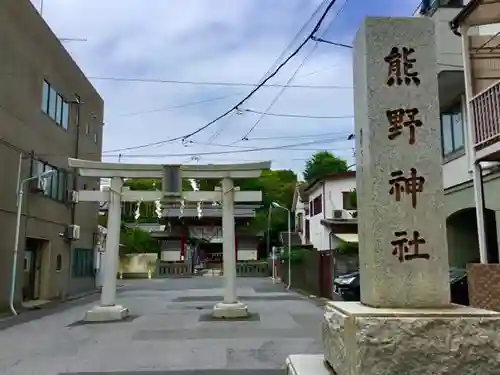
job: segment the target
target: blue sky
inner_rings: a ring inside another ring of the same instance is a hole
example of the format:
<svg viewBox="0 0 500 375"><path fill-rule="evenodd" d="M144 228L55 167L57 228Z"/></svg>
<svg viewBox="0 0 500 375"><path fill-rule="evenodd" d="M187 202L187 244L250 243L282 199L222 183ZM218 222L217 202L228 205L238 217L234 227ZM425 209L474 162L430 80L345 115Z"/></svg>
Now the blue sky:
<svg viewBox="0 0 500 375"><path fill-rule="evenodd" d="M315 26L317 15L289 49L285 49L320 4L320 0L44 0L43 16L60 38L86 38L86 42L66 42L65 45L87 76L106 78L135 78L214 82L258 83L269 70L276 66L276 59L284 52L287 57ZM353 118L322 119L264 116L245 141L240 139L254 126L260 115L245 111L230 116L192 138L189 144L174 143L122 153L121 161L132 163L228 163L272 160L274 169L289 168L301 173L306 159L315 151L328 150L352 163L354 142L346 139L353 130ZM132 82L113 80L90 79L105 100L104 151L124 148L183 135L207 123L231 107L249 91L252 87ZM276 77L268 83L285 84L306 57L307 59L290 84L305 86L337 86L329 89L271 87L262 89L241 108L278 114L323 117L348 116L353 115L351 50L309 42L299 55ZM357 29L365 16L410 16L418 4L418 0L347 0L339 0L319 32L325 39L350 44ZM105 161L117 161L119 152L104 155ZM270 148L303 143L307 144L279 150ZM174 109L170 108L198 101L208 102ZM32 0L36 7L40 7L40 0ZM205 154L225 151L222 155ZM248 151L255 148L263 148L267 150ZM268 109L278 95L274 105Z"/></svg>

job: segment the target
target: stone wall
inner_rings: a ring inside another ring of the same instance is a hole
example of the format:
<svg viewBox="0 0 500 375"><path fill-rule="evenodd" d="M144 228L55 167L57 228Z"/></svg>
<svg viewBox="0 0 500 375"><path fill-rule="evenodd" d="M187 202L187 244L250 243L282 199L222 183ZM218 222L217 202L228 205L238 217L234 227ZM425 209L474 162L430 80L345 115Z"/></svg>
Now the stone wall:
<svg viewBox="0 0 500 375"><path fill-rule="evenodd" d="M119 271L123 278L132 277L140 277L142 276L147 277L149 270L154 274L157 260L159 256L155 253L144 253L140 254L127 254L120 256Z"/></svg>
<svg viewBox="0 0 500 375"><path fill-rule="evenodd" d="M470 305L477 308L481 308L489 310L500 311L500 264L468 264L467 267Z"/></svg>

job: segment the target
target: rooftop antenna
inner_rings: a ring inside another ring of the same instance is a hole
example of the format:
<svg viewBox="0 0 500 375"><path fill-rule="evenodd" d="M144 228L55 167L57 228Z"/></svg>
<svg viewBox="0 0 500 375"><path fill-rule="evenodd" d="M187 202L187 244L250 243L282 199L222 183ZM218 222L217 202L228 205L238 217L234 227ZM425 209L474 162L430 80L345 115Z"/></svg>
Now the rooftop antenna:
<svg viewBox="0 0 500 375"><path fill-rule="evenodd" d="M59 38L60 41L64 43L65 42L85 42L88 40L84 38ZM40 0L40 11L39 9L40 14L42 17L43 19L44 1L45 0Z"/></svg>
<svg viewBox="0 0 500 375"><path fill-rule="evenodd" d="M85 38L60 38L58 39L62 42L85 42L88 40Z"/></svg>

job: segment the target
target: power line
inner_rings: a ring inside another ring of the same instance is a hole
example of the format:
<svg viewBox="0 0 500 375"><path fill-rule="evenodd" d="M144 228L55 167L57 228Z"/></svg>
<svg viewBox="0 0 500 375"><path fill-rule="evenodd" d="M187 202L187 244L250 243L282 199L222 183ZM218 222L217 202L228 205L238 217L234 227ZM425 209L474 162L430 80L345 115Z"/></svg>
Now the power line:
<svg viewBox="0 0 500 375"><path fill-rule="evenodd" d="M209 103L215 101L237 96L245 94L244 90L239 92L222 96L214 97L203 100L189 102L181 104L171 106L154 108L133 112L123 113L118 116L134 116L138 115L158 112L169 111L177 109L184 108L201 104ZM299 79L311 76L332 68L338 66L338 64L335 64L328 66L297 77ZM340 87L338 88L352 89L352 87L346 87Z"/></svg>
<svg viewBox="0 0 500 375"><path fill-rule="evenodd" d="M298 73L308 61L314 54L318 47L319 43L316 42L310 53L306 56L287 81L286 85L282 88L271 102L265 111L266 112L270 111L272 108L283 94L288 86L289 86L294 79ZM252 126L244 135L239 141L233 142L236 143L240 141L247 140L249 136L261 122L264 118L266 116L262 114ZM339 15L342 11L346 4L347 4L348 0L345 0L344 4L341 7L330 22L329 22L328 26L323 34L325 34L331 24ZM314 39L314 34L312 34L310 39Z"/></svg>
<svg viewBox="0 0 500 375"><path fill-rule="evenodd" d="M317 116L309 115L291 114L281 113L283 114L277 113L273 113L257 111L249 109L246 109L243 111L258 114L265 116L285 117L298 118L320 119L344 119L351 118L355 117L353 115L337 116Z"/></svg>
<svg viewBox="0 0 500 375"><path fill-rule="evenodd" d="M267 75L271 73L273 69L281 60L285 55L288 50L291 49L295 42L302 34L306 29L308 25L320 11L321 8L326 4L328 0L323 0L306 22L304 24L299 31L285 49L276 60L261 80L262 81ZM220 131L212 136L208 142L213 142L222 132L228 124L228 122L221 126ZM291 80L289 78L285 84L286 87L290 84ZM239 140L237 140L231 144L236 144ZM281 88L280 93L285 89Z"/></svg>
<svg viewBox="0 0 500 375"><path fill-rule="evenodd" d="M305 89L348 89L353 88L348 86L324 85L294 85L286 86L278 84L254 84L250 83L228 82L192 81L169 80L165 79L154 79L131 77L100 77L95 76L91 77L86 77L90 80L104 80L109 81L130 82L153 83L176 84L206 85L213 86L247 87L261 88L262 87L278 88L283 87ZM264 79L267 83L268 78Z"/></svg>
<svg viewBox="0 0 500 375"><path fill-rule="evenodd" d="M311 39L318 42L321 42L329 44L336 46L352 49L353 47L350 45L345 44L331 41L326 40L322 38L318 38L314 37Z"/></svg>
<svg viewBox="0 0 500 375"><path fill-rule="evenodd" d="M293 38L288 45L278 57L261 79L259 80L260 84L276 67L280 62L287 52L299 38L308 25L319 11L324 4L326 4L327 0L323 0L321 4L320 4L309 18L303 25L297 34ZM207 142L210 144L223 132L229 123L229 119L221 124L217 131L212 134Z"/></svg>
<svg viewBox="0 0 500 375"><path fill-rule="evenodd" d="M228 154L241 153L274 150L272 151L283 150L289 150L295 147L306 146L310 145L330 143L336 139L324 139L326 140L312 141L294 144L290 144L278 146L271 147L249 148L235 150L229 151L220 151L197 153L193 153L161 154L121 154L121 157L136 158L159 157L194 156L192 155L195 154L198 156L211 155L224 155ZM118 156L117 154L108 154L103 156L109 157ZM346 149L353 149L351 147Z"/></svg>
<svg viewBox="0 0 500 375"><path fill-rule="evenodd" d="M119 149L104 151L107 152L116 152L132 150L144 148L153 146L160 145L179 140L185 140L201 132L239 108L243 104L249 99L263 86L272 78L277 75L282 68L292 59L295 57L320 27L323 21L334 4L335 4L336 0L331 0L312 31L304 41L299 45L295 51L291 54L269 75L256 87L247 95L234 106L205 125L187 134L161 141L153 142L141 145Z"/></svg>
<svg viewBox="0 0 500 375"><path fill-rule="evenodd" d="M257 137L249 138L248 141L271 141L289 139L297 139L310 138L330 136L345 136L346 138L352 133L348 132L330 132L326 133L318 133L301 135L289 136L284 136L262 137ZM189 141L196 144L204 144L194 141ZM231 145L224 144L219 146L229 146ZM211 144L215 146L217 144Z"/></svg>
<svg viewBox="0 0 500 375"><path fill-rule="evenodd" d="M232 148L247 149L251 149L254 147L250 146L242 146L230 144L215 144L211 143L211 144L201 142L197 142L191 141L191 143L189 144L206 146L223 147ZM341 141L348 141L348 135L340 137L330 138L330 142L329 140L328 143L332 142ZM293 150L297 150L299 149L295 149Z"/></svg>
<svg viewBox="0 0 500 375"><path fill-rule="evenodd" d="M204 100L189 102L182 104L172 106L168 107L164 107L146 110L126 113L119 115L122 116L134 116L142 114L158 112L168 111L181 108L207 103L223 99L236 96L242 94L240 93L231 94L217 97L209 98Z"/></svg>

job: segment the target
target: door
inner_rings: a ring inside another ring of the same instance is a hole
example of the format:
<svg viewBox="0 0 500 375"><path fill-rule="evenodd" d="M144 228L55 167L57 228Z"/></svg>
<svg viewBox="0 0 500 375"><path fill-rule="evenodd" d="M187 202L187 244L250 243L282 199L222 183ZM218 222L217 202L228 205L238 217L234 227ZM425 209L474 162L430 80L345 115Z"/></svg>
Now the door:
<svg viewBox="0 0 500 375"><path fill-rule="evenodd" d="M42 258L40 248L41 250L40 242L35 239L27 238L25 247L24 268L23 298L23 300L29 300L38 299L40 294L40 286Z"/></svg>

